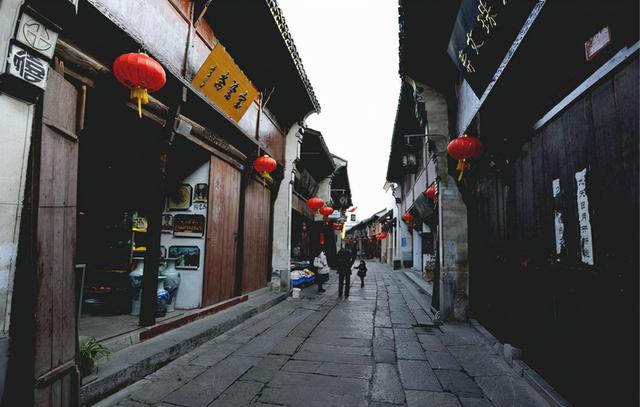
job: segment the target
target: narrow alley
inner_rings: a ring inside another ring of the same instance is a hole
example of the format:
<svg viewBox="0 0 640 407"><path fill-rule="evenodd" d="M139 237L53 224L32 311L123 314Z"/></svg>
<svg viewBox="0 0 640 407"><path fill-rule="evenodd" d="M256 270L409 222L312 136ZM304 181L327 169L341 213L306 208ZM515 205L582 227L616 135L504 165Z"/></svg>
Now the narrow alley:
<svg viewBox="0 0 640 407"><path fill-rule="evenodd" d="M337 275L333 271L325 293L317 294L315 285L304 289L301 300L291 298L256 316L171 363L136 383L100 402L98 406L118 405L123 407L154 406L380 406L400 405L413 406L530 406L547 405L545 401L494 352L485 338L469 324L446 324L436 327L423 308L429 300L403 273L392 272L385 264L370 262L364 289L354 277L349 298L337 298Z"/></svg>

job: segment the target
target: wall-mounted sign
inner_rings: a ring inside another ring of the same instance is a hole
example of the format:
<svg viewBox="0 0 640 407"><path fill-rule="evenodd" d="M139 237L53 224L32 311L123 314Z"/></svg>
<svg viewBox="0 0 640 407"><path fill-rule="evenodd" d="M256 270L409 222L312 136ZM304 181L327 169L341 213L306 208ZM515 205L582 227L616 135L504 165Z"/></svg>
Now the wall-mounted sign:
<svg viewBox="0 0 640 407"><path fill-rule="evenodd" d="M592 230L590 221L589 204L587 193L586 182L587 170L586 168L575 173L578 217L580 232L580 237L581 259L583 263L590 265L594 265L593 241L592 234Z"/></svg>
<svg viewBox="0 0 640 407"><path fill-rule="evenodd" d="M205 216L201 215L183 214L178 214L174 216L173 231L175 237L203 237L205 233Z"/></svg>
<svg viewBox="0 0 640 407"><path fill-rule="evenodd" d="M218 43L213 49L193 79L192 84L201 91L214 103L230 116L234 121L238 122L258 95L258 91L237 65L222 45Z"/></svg>
<svg viewBox="0 0 640 407"><path fill-rule="evenodd" d="M39 52L49 58L52 58L55 50L55 46L58 38L58 33L54 31L26 13L22 13L16 35L16 40L29 47Z"/></svg>
<svg viewBox="0 0 640 407"><path fill-rule="evenodd" d="M513 44L522 40L520 33L526 31L544 4L544 0L463 0L453 29L448 48L448 53L462 72L477 96L481 97L496 73L501 67L502 63Z"/></svg>
<svg viewBox="0 0 640 407"><path fill-rule="evenodd" d="M556 255L558 256L565 251L564 227L563 210L560 179L558 178L552 181L553 204L554 212L554 221L555 237Z"/></svg>
<svg viewBox="0 0 640 407"><path fill-rule="evenodd" d="M586 60L590 61L604 48L611 42L611 33L609 27L605 27L590 38L585 44L585 52Z"/></svg>
<svg viewBox="0 0 640 407"><path fill-rule="evenodd" d="M46 87L49 66L47 61L35 55L30 51L22 47L17 44L13 43L10 47L7 66L7 73L11 75L19 78L44 90Z"/></svg>

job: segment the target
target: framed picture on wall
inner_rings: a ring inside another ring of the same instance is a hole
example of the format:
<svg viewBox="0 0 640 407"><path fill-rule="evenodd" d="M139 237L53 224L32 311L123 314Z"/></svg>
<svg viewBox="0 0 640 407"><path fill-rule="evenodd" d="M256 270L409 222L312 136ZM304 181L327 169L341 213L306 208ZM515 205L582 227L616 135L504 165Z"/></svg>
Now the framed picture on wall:
<svg viewBox="0 0 640 407"><path fill-rule="evenodd" d="M208 195L209 189L208 184L204 183L199 183L195 185L194 196L193 201L196 202L207 202L208 200Z"/></svg>
<svg viewBox="0 0 640 407"><path fill-rule="evenodd" d="M205 231L205 216L197 214L175 214L174 219L173 232L175 237L204 237Z"/></svg>
<svg viewBox="0 0 640 407"><path fill-rule="evenodd" d="M171 211L186 211L190 209L192 202L192 186L188 184L183 184L173 191L170 192L168 196L168 209Z"/></svg>
<svg viewBox="0 0 640 407"><path fill-rule="evenodd" d="M181 269L194 270L199 268L200 260L200 249L196 246L169 246L169 258L179 258L176 264L176 269Z"/></svg>
<svg viewBox="0 0 640 407"><path fill-rule="evenodd" d="M162 217L161 232L164 233L172 233L173 231L173 225L174 221L173 216L172 214L168 214L164 213Z"/></svg>

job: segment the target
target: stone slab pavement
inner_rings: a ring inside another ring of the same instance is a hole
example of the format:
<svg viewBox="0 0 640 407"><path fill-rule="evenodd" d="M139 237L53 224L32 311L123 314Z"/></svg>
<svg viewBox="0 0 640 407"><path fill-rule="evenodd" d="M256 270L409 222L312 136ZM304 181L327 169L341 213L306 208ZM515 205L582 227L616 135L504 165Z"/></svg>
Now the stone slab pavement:
<svg viewBox="0 0 640 407"><path fill-rule="evenodd" d="M415 291L407 289L411 282L403 275L380 263L370 262L364 288L353 278L349 298L337 298L337 275L333 273L324 293L318 294L315 287L305 288L300 299L289 299L233 328L132 385L98 403L99 407L116 405L123 407L158 406L225 406L302 406L306 407L349 406L457 406L461 407L548 406L547 402L537 393L496 354L477 331L470 324L446 324L435 327L414 295Z"/></svg>

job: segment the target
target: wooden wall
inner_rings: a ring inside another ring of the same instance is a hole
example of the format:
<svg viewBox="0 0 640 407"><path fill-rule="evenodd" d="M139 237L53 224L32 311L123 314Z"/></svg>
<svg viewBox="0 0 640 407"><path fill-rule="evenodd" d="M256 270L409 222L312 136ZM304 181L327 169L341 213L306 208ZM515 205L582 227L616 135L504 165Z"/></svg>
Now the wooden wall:
<svg viewBox="0 0 640 407"><path fill-rule="evenodd" d="M271 209L270 204L270 190L257 180L252 179L248 181L245 198L243 266L242 275L242 292L244 293L265 287L270 277L270 254L269 250Z"/></svg>
<svg viewBox="0 0 640 407"><path fill-rule="evenodd" d="M263 111L260 119L259 128L259 141L264 148L271 154L274 159L281 162L284 160L285 147L284 143L285 137L283 133L279 128L274 120L268 114Z"/></svg>
<svg viewBox="0 0 640 407"><path fill-rule="evenodd" d="M470 274L470 300L472 313L502 340L523 349L525 360L575 405L624 405L637 386L637 371L626 373L637 360L638 292L638 55L616 72L588 91L537 132L509 169L500 175L488 174L480 178L475 194L469 202ZM586 184L593 241L594 265L583 264L575 173L587 168ZM554 210L562 212L565 245L560 254L556 253ZM561 194L554 200L552 189L553 179L560 179Z"/></svg>

